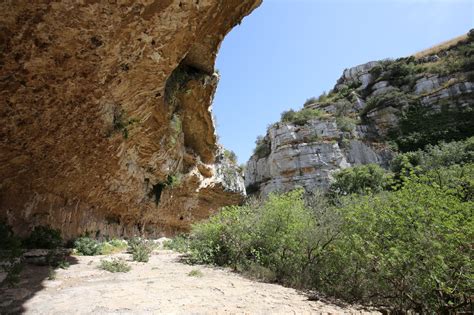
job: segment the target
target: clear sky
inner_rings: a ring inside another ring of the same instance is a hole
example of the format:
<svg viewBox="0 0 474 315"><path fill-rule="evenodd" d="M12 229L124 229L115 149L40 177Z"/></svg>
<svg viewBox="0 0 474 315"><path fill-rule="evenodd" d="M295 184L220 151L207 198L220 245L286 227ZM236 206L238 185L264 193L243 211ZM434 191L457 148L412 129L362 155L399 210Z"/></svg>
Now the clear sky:
<svg viewBox="0 0 474 315"><path fill-rule="evenodd" d="M462 34L474 27L474 0L264 0L263 4L229 33L222 44L217 63L221 78L214 101L214 113L217 118L217 132L223 145L237 154L240 163L245 163L252 153L256 136L265 134L267 125L279 120L281 112L290 108L299 109L306 99L331 89L346 68L373 60L406 56Z"/></svg>

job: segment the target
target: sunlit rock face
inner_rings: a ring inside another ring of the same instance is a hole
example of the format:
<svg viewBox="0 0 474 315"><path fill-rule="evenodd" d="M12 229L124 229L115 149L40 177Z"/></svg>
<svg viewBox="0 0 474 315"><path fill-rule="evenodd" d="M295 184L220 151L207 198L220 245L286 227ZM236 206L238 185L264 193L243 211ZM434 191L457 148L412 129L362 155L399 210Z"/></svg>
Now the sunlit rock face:
<svg viewBox="0 0 474 315"><path fill-rule="evenodd" d="M0 179L0 220L6 220L19 234L26 234L36 225L50 225L61 230L66 239L88 232L98 236L162 235L188 229L190 223L208 216L222 206L241 202L245 193L237 168L225 159L217 144L210 106L219 80L213 69L217 51L225 35L248 14L260 4L261 0L216 0L180 1L176 0L60 1L18 1L0 2Z"/></svg>
<svg viewBox="0 0 474 315"><path fill-rule="evenodd" d="M245 176L245 182L248 193L258 192L264 196L272 192L283 192L302 187L309 191L317 189L327 189L331 182L333 173L353 165L374 163L386 165L393 153L385 146L378 146L374 143L365 141L365 128L359 126L350 132L339 130L335 117L327 116L323 120L315 119L302 126L279 122L270 127L264 140L270 144L269 149L266 156L255 154L251 157L247 164Z"/></svg>
<svg viewBox="0 0 474 315"><path fill-rule="evenodd" d="M472 29L465 38L449 47L418 56L389 60L374 61L345 70L328 96L307 101L304 108L318 110L320 115L301 123L281 121L270 126L247 164L245 178L247 193L265 195L271 192L282 192L302 187L309 191L317 189L327 189L333 180L334 173L350 166L373 163L387 168L396 152L413 151L438 142L464 139L474 135L474 49L474 32Z"/></svg>

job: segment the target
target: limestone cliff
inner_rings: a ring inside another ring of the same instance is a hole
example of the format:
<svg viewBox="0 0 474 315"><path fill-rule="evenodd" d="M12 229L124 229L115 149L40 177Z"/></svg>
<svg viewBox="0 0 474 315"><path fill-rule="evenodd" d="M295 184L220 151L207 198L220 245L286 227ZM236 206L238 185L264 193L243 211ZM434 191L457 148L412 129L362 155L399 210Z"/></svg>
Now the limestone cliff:
<svg viewBox="0 0 474 315"><path fill-rule="evenodd" d="M110 236L141 234L152 236L188 229L190 222L206 217L221 206L240 202L245 194L238 170L225 159L217 143L210 107L218 80L214 70L214 64L219 46L225 35L248 14L260 4L261 0L194 0L30 1L21 0L0 2L0 220L6 220L19 234L26 234L34 225L48 225L61 229L66 239L86 232Z"/></svg>
<svg viewBox="0 0 474 315"><path fill-rule="evenodd" d="M329 187L334 172L352 165L374 163L387 167L393 155L398 151L412 151L440 141L458 140L474 135L474 30L465 36L446 47L437 47L410 57L393 60L374 61L345 70L332 91L318 98L309 99L299 112L289 111L282 114L282 120L269 127L266 135L257 141L257 146L254 154L247 163L245 182L248 193L260 192L265 195L273 191L287 191L299 186L310 190Z"/></svg>

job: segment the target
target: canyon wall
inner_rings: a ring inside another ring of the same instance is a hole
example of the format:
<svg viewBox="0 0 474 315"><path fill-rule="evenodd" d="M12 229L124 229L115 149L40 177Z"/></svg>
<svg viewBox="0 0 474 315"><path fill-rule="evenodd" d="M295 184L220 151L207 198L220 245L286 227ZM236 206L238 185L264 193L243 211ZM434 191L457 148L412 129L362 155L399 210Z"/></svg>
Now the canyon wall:
<svg viewBox="0 0 474 315"><path fill-rule="evenodd" d="M319 97L308 99L303 109L297 112L291 111L282 114L282 120L270 126L265 136L257 140L255 152L247 163L245 178L247 193L258 193L264 195L276 191L286 191L303 186L306 190L327 189L332 182L334 172L350 166L373 163L388 167L393 156L398 152L413 151L441 141L461 140L474 135L474 30L447 47L436 47L413 56L391 60L375 61L347 69L330 92Z"/></svg>
<svg viewBox="0 0 474 315"><path fill-rule="evenodd" d="M245 192L238 168L227 159L218 145L210 107L218 80L214 67L217 51L225 35L259 4L262 0L194 0L30 1L21 0L0 2L0 220L5 220L19 235L26 235L35 225L50 225L61 230L65 239L86 233L98 236L127 236L140 234L152 237L186 230L192 222L204 218L221 206L242 202Z"/></svg>

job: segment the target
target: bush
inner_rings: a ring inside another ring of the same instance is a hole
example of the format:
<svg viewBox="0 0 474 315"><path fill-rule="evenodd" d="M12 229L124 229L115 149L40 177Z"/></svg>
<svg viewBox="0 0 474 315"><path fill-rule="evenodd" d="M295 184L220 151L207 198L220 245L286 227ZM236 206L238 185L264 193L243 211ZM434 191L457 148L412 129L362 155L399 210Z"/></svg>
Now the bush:
<svg viewBox="0 0 474 315"><path fill-rule="evenodd" d="M234 151L226 149L224 149L224 157L230 161L234 164L237 164L237 156Z"/></svg>
<svg viewBox="0 0 474 315"><path fill-rule="evenodd" d="M409 95L400 91L392 91L379 95L373 96L367 99L365 107L361 110L361 115L364 115L376 108L388 107L389 106L400 108L406 105L410 105L414 102Z"/></svg>
<svg viewBox="0 0 474 315"><path fill-rule="evenodd" d="M194 269L188 273L188 276L195 277L203 277L203 273L200 270Z"/></svg>
<svg viewBox="0 0 474 315"><path fill-rule="evenodd" d="M325 92L324 92L318 97L320 98L313 97L309 98L305 101L304 106L307 106L315 103L319 101L324 101L327 96Z"/></svg>
<svg viewBox="0 0 474 315"><path fill-rule="evenodd" d="M380 185L375 185L374 193L366 195L352 195L340 198L339 208L332 206L320 193L304 200L302 191L295 191L281 195L270 195L266 202L227 207L207 221L193 225L190 239L191 259L195 262L231 266L238 270L266 280L279 282L299 287L316 288L323 293L349 301L389 307L394 311L405 312L411 310L421 313L444 313L468 310L473 292L471 278L474 267L474 259L471 247L474 236L473 200L460 195L467 183L472 192L474 165L468 164L463 166L455 165L437 170L446 181L439 181L437 174L411 175L398 190L378 192Z"/></svg>
<svg viewBox="0 0 474 315"><path fill-rule="evenodd" d="M256 146L254 150L254 154L257 155L258 158L263 158L267 156L271 153L271 145L263 137L259 136L256 141Z"/></svg>
<svg viewBox="0 0 474 315"><path fill-rule="evenodd" d="M474 111L465 109L461 106L453 106L453 104L460 104L463 100L452 100L440 102L441 110L434 112L429 108L416 103L409 107L401 116L397 127L389 131L389 138L396 142L399 148L403 152L414 151L423 148L428 145L435 145L442 141L448 142L461 140L474 136L474 126L471 121L474 121Z"/></svg>
<svg viewBox="0 0 474 315"><path fill-rule="evenodd" d="M142 262L148 262L150 257L150 255L154 248L154 242L136 238L131 242L129 242L129 250L132 255L132 257L133 261Z"/></svg>
<svg viewBox="0 0 474 315"><path fill-rule="evenodd" d="M122 240L112 239L112 240L105 242L101 243L100 246L100 254L103 255L107 255L123 251L124 250L128 247L127 242Z"/></svg>
<svg viewBox="0 0 474 315"><path fill-rule="evenodd" d="M88 237L81 237L77 239L76 239L74 243L74 248L77 254L88 256L100 255L102 252L102 244L99 242L95 240Z"/></svg>
<svg viewBox="0 0 474 315"><path fill-rule="evenodd" d="M17 237L15 236L11 227L11 226L5 223L0 221L0 249L5 250L16 250L14 251L21 249L21 240Z"/></svg>
<svg viewBox="0 0 474 315"><path fill-rule="evenodd" d="M176 251L182 253L186 253L189 249L189 238L185 235L177 235L170 240L165 242L163 245L164 248Z"/></svg>
<svg viewBox="0 0 474 315"><path fill-rule="evenodd" d="M373 77L374 82L377 78L379 78L383 71L383 67L381 65L377 65L370 69L369 72Z"/></svg>
<svg viewBox="0 0 474 315"><path fill-rule="evenodd" d="M14 234L11 227L7 224L3 222L0 222L0 267L7 275L5 281L6 284L11 286L19 282L20 279L19 276L23 268L23 265L21 261L21 257L23 252L21 240L17 237Z"/></svg>
<svg viewBox="0 0 474 315"><path fill-rule="evenodd" d="M30 248L53 249L59 247L63 244L63 241L59 230L54 229L48 226L36 226L30 235L25 241L26 247Z"/></svg>
<svg viewBox="0 0 474 315"><path fill-rule="evenodd" d="M356 166L344 169L334 174L335 181L331 185L330 189L333 192L344 195L357 193L356 194L376 193L382 191L391 184L391 176L386 171L376 164L368 164L366 165Z"/></svg>
<svg viewBox="0 0 474 315"><path fill-rule="evenodd" d="M418 171L427 171L427 170L459 164L474 163L474 136L462 141L455 141L448 143L442 142L437 145L428 145L423 151L421 150L399 154L391 162L391 168L394 173L398 174L402 174L403 170L408 171L418 169Z"/></svg>
<svg viewBox="0 0 474 315"><path fill-rule="evenodd" d="M113 258L110 260L101 260L101 262L99 268L113 273L119 272L123 272L124 273L128 272L132 269L131 268L123 259L117 258Z"/></svg>
<svg viewBox="0 0 474 315"><path fill-rule="evenodd" d="M299 190L280 195L271 194L265 202L261 203L227 207L207 221L193 225L191 234L190 243L191 260L194 262L221 265L228 265L236 269L246 272L268 270L264 274L272 274L272 278L277 281L290 284L297 284L306 283L311 277L311 263L316 261L322 249L329 244L334 236L332 231L329 227L332 223L325 221L330 212L320 207L317 213L306 206L303 197L303 191ZM324 228L317 230L316 225L326 223Z"/></svg>
<svg viewBox="0 0 474 315"><path fill-rule="evenodd" d="M177 174L169 175L167 176L167 180L165 184L165 186L172 187L170 188L175 188L180 186L182 182L183 176L181 173L175 173Z"/></svg>
<svg viewBox="0 0 474 315"><path fill-rule="evenodd" d="M470 278L474 269L471 245L474 234L472 210L474 206L472 201L464 202L449 190L433 184L430 179L411 177L401 189L395 192L364 196L353 196L344 200L342 208L338 210L344 220L339 239L330 246L321 261L319 268L317 286L325 293L352 301L390 306L400 311L414 310L420 313L443 313L454 312L467 307L473 292Z"/></svg>
<svg viewBox="0 0 474 315"><path fill-rule="evenodd" d="M356 123L355 125L355 120L349 117L342 116L336 118L336 123L339 129L344 132L351 132L355 129Z"/></svg>
<svg viewBox="0 0 474 315"><path fill-rule="evenodd" d="M323 115L323 112L319 110L315 109L308 108L304 108L299 111L296 111L292 110L286 111L281 114L281 121L287 123L289 123L297 125L303 125L307 124L310 120L314 119L319 118Z"/></svg>

